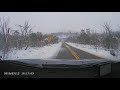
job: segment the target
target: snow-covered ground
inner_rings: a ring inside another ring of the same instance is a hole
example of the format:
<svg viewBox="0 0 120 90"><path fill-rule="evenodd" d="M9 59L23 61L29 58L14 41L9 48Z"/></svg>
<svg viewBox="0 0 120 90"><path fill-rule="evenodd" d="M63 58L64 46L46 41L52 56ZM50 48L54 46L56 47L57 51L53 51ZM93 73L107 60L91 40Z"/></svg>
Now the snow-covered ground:
<svg viewBox="0 0 120 90"><path fill-rule="evenodd" d="M21 49L23 50L18 50L12 49L8 54L8 58L6 59L11 60L26 59L44 59L51 58L55 57L58 53L60 49L61 45L61 42L57 44L53 44L38 48L28 48L27 50Z"/></svg>
<svg viewBox="0 0 120 90"><path fill-rule="evenodd" d="M103 58L116 61L120 61L120 56L119 55L117 56L112 56L109 51L105 51L104 48L101 47L96 49L94 46L86 45L75 43L68 42L66 43L74 47L89 53L97 56Z"/></svg>

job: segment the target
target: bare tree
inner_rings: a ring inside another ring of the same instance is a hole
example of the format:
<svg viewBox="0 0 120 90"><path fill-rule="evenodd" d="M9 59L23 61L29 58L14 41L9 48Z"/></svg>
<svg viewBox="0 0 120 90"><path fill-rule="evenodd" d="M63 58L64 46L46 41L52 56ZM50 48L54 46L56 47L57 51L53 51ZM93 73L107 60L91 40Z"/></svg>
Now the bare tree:
<svg viewBox="0 0 120 90"><path fill-rule="evenodd" d="M3 48L3 59L5 59L7 55L6 54L7 54L8 51L9 49L9 31L10 31L10 27L9 27L9 18L5 20L4 18L2 19L0 18L0 29L2 33L2 39L1 40L2 40L2 48ZM6 55L6 56L5 55Z"/></svg>
<svg viewBox="0 0 120 90"><path fill-rule="evenodd" d="M112 32L111 26L110 22L106 22L101 26L103 26L106 32L104 33L108 34L111 34Z"/></svg>
<svg viewBox="0 0 120 90"><path fill-rule="evenodd" d="M105 37L104 35L104 41L103 42L105 47L109 49L113 48L111 49L115 48L112 46L114 45L113 40L112 29L109 21L109 23L107 22L105 22L104 25L102 25L105 30L105 35L104 33Z"/></svg>
<svg viewBox="0 0 120 90"><path fill-rule="evenodd" d="M103 41L105 47L110 50L110 55L111 53L114 57L115 55L115 50L118 49L119 44L118 41L118 37L117 39L116 35L114 35L113 31L112 33L112 29L109 21L109 23L106 22L106 24L105 22L103 26L105 30L105 36L103 37L105 37Z"/></svg>
<svg viewBox="0 0 120 90"><path fill-rule="evenodd" d="M24 44L25 50L28 48L29 44L29 34L31 33L32 29L32 28L28 21L25 21L24 25L19 25L21 32L22 42L21 42L23 46Z"/></svg>

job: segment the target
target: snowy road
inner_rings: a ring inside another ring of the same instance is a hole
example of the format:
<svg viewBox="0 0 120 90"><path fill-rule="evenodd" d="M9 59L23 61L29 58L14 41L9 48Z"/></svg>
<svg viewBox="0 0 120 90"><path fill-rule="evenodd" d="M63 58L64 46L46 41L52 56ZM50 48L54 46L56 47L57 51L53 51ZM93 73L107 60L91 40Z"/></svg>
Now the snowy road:
<svg viewBox="0 0 120 90"><path fill-rule="evenodd" d="M86 59L103 59L99 57L91 54L83 51L81 50L79 50L65 43L63 43L61 47L61 49L58 54L56 58L54 59L69 59L67 60L75 59L73 60L77 59L75 60Z"/></svg>
<svg viewBox="0 0 120 90"><path fill-rule="evenodd" d="M110 58L114 59L115 57L109 55L109 52L101 51L98 52L97 50L97 53L95 49L94 51L92 47L91 47L92 49L90 49L86 47L84 48L80 45L79 45L72 43L64 43L60 42L60 43L48 45L43 47L33 48L29 48L26 50L24 50L24 48L21 50L11 50L11 51L8 55L8 60L12 60L27 59L44 59L44 60L48 59L49 60L54 59L71 60L75 60L90 59L107 59L106 57L110 57L108 59Z"/></svg>

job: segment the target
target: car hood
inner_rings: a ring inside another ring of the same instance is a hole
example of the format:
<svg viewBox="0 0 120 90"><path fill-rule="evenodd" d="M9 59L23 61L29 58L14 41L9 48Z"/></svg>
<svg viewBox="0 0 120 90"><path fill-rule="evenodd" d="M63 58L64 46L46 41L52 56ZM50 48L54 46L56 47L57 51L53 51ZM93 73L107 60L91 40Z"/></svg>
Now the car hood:
<svg viewBox="0 0 120 90"><path fill-rule="evenodd" d="M84 65L84 67L89 66L101 64L106 63L112 63L112 61L104 59L90 59L76 60L70 60L56 59L21 59L17 60L13 60L16 61L22 62L36 67L56 67L54 68L58 67L62 67L60 68L65 67L71 66L69 67L73 66L77 66L81 67L79 66L83 67Z"/></svg>

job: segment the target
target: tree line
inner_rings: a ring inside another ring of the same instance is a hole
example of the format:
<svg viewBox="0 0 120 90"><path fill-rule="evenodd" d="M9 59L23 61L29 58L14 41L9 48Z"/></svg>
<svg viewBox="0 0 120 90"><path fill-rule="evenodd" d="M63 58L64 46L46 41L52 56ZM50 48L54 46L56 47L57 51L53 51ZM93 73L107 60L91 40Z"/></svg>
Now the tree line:
<svg viewBox="0 0 120 90"><path fill-rule="evenodd" d="M77 43L90 45L94 45L96 47L104 47L104 48L109 50L110 49L117 49L119 48L120 40L120 32L118 31L113 31L112 27L111 29L111 24L107 22L105 22L102 26L104 30L104 32L100 33L96 33L94 30L94 32L90 29L82 29L80 33L79 34L79 35L71 37L69 37L66 41Z"/></svg>
<svg viewBox="0 0 120 90"><path fill-rule="evenodd" d="M52 36L52 40L50 44L49 42L48 44L48 36L52 34L42 34L42 32L33 32L33 28L29 23L28 21L25 21L23 25L18 25L16 26L20 29L16 30L15 30L11 28L9 19L0 18L0 51L4 52L3 53L3 58L4 60L5 56L12 48L19 49L19 50L23 48L26 50L29 48L27 47L42 47L46 45L52 44L52 43L56 43L58 42L58 38L56 36Z"/></svg>

